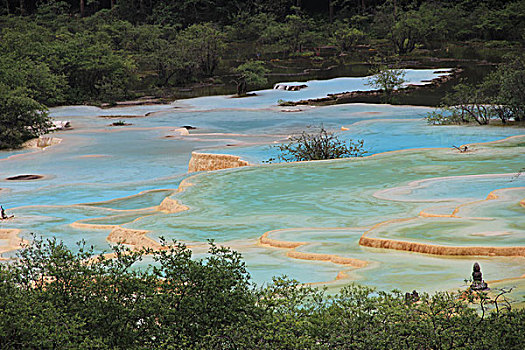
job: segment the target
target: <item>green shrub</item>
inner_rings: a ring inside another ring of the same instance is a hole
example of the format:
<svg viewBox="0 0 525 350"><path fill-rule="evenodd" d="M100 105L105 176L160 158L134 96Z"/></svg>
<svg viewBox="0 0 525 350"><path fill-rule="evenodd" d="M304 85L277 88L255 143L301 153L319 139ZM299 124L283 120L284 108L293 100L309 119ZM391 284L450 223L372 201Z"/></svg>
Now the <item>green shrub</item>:
<svg viewBox="0 0 525 350"><path fill-rule="evenodd" d="M294 135L289 138L290 143L274 146L279 149L280 153L278 159L285 162L300 161L322 160L355 157L362 157L366 152L364 148L364 140L359 140L355 141L351 140L346 143L340 139L331 132L328 132L322 125L318 127L313 127L311 132L304 131L298 135ZM269 162L274 161L271 158Z"/></svg>

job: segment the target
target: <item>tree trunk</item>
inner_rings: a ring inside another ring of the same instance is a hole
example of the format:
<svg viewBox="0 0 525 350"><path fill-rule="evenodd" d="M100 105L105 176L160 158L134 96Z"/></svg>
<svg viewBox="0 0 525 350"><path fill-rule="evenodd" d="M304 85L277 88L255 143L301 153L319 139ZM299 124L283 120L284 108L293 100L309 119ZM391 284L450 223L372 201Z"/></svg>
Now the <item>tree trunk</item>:
<svg viewBox="0 0 525 350"><path fill-rule="evenodd" d="M111 0L111 9L113 9L115 5L116 0Z"/></svg>
<svg viewBox="0 0 525 350"><path fill-rule="evenodd" d="M84 17L85 15L85 0L80 0L80 17Z"/></svg>
<svg viewBox="0 0 525 350"><path fill-rule="evenodd" d="M247 92L247 84L245 79L244 78L240 78L240 79L237 83L237 95L240 96L245 96Z"/></svg>
<svg viewBox="0 0 525 350"><path fill-rule="evenodd" d="M330 22L333 22L334 14L334 6L332 0L330 0L329 5L329 14Z"/></svg>
<svg viewBox="0 0 525 350"><path fill-rule="evenodd" d="M25 13L24 0L20 0L19 2L20 6L20 15L24 15Z"/></svg>

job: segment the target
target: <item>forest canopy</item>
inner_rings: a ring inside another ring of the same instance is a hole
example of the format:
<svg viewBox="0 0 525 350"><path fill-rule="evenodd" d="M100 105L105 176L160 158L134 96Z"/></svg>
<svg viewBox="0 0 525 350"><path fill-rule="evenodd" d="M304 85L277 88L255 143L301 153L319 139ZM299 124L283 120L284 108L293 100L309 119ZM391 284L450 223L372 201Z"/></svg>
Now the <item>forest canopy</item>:
<svg viewBox="0 0 525 350"><path fill-rule="evenodd" d="M0 0L0 84L5 88L2 109L14 93L35 102L24 106L45 107L68 104L94 104L109 103L147 95L170 97L174 88L194 84L223 84L236 91L246 72L238 67L247 67L257 62L258 77L249 81L250 89L266 87L273 82L264 75L273 69L272 60L291 58L310 60L313 66L327 60L339 64L350 62L367 62L378 57L384 60L425 57L486 60L497 63L504 61L504 55L522 51L525 40L525 0L504 1L486 0L479 1L345 0L316 1L310 0L175 0L131 0L82 0L68 1L46 0ZM21 124L23 137L2 139L0 148L17 147L32 134L25 132L33 126ZM331 57L323 57L321 48L330 48Z"/></svg>
<svg viewBox="0 0 525 350"><path fill-rule="evenodd" d="M205 0L151 1L85 0L68 1L44 0L1 0L0 8L0 64L4 73L0 81L7 85L25 86L32 91L34 100L47 106L99 101L109 102L166 87L200 81L218 74L234 73L233 68L262 55L269 58L315 50L327 45L334 45L341 53L354 54L358 45L365 45L383 55L408 54L416 50L444 50L433 54L465 55L457 45L466 41L490 42L494 52L503 47L523 46L525 38L525 1L470 1L442 1L375 0L351 1L263 0L241 1Z"/></svg>

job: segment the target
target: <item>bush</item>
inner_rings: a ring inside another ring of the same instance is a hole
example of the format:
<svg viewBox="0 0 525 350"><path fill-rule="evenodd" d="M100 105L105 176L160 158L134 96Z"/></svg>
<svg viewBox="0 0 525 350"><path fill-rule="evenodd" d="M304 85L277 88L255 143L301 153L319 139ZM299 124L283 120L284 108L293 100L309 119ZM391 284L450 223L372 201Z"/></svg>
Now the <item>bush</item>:
<svg viewBox="0 0 525 350"><path fill-rule="evenodd" d="M359 140L355 141L351 140L347 143L341 140L331 132L328 132L322 125L318 127L314 127L312 132L303 131L300 135L291 135L289 144L283 144L276 146L281 152L278 157L278 160L287 162L298 161L304 161L334 159L353 157L360 157L367 153L364 149L364 140ZM269 162L273 161L275 159L270 159Z"/></svg>
<svg viewBox="0 0 525 350"><path fill-rule="evenodd" d="M444 107L439 110L435 110L426 114L425 119L429 125L458 125L467 123L471 120L467 116L462 114L460 110L455 108L449 107Z"/></svg>

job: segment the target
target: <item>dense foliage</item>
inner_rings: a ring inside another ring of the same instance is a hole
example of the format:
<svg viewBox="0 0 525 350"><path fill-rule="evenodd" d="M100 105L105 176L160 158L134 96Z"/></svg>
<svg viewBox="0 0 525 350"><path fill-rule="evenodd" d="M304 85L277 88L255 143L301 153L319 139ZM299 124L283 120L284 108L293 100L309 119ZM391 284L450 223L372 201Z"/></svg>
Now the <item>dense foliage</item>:
<svg viewBox="0 0 525 350"><path fill-rule="evenodd" d="M240 255L228 249L211 245L205 258L195 259L185 246L176 243L164 250L149 253L155 266L147 268L136 266L145 256L116 246L113 259L93 258L91 250L80 244L75 253L61 243L36 239L31 246L20 253L18 260L0 265L0 348L5 349L33 348L39 349L341 349L520 349L524 342L525 310L512 310L501 298L497 311L481 313L472 308L469 302L480 303L465 293L461 298L450 293L424 294L417 298L407 297L398 292L376 292L366 287L348 286L335 295L328 295L321 290L306 287L285 278L277 278L266 287L257 287L252 284Z"/></svg>

